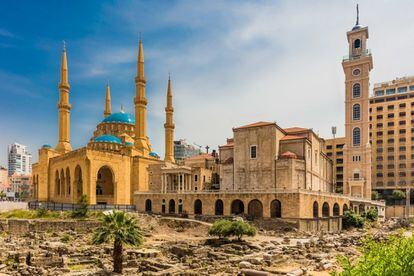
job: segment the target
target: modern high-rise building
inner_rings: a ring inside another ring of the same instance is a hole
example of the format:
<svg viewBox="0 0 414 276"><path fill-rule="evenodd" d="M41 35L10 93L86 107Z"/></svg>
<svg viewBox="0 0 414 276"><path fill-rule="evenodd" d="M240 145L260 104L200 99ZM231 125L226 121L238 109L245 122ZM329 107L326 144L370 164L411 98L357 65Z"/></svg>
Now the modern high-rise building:
<svg viewBox="0 0 414 276"><path fill-rule="evenodd" d="M201 154L201 150L198 148L192 145L188 144L186 140L184 139L179 139L181 140L174 141L174 159L178 162L190 157Z"/></svg>
<svg viewBox="0 0 414 276"><path fill-rule="evenodd" d="M13 143L8 146L8 175L11 176L14 174L21 175L30 175L32 172L32 156L28 151L26 146L17 143Z"/></svg>
<svg viewBox="0 0 414 276"><path fill-rule="evenodd" d="M414 188L414 77L403 77L391 81L379 83L374 85L373 95L370 99L370 132L372 147L372 177L373 189L379 192L384 199L392 194L393 190L397 189L405 191L408 188Z"/></svg>
<svg viewBox="0 0 414 276"><path fill-rule="evenodd" d="M333 170L335 189L336 192L341 193L343 192L344 170L344 154L343 150L345 143L345 136L340 138L336 138L330 139L325 140L325 151L328 157L330 157L333 163Z"/></svg>

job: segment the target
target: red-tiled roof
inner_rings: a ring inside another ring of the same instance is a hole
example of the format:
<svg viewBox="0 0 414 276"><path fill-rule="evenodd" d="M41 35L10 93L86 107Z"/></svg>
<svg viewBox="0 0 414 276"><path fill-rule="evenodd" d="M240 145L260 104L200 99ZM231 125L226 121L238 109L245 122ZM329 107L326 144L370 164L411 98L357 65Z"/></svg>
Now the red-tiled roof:
<svg viewBox="0 0 414 276"><path fill-rule="evenodd" d="M298 158L296 154L292 152L288 151L284 152L281 156L282 158L286 158L290 159L289 158L293 159L297 159Z"/></svg>
<svg viewBox="0 0 414 276"><path fill-rule="evenodd" d="M284 131L288 133L301 132L310 130L308 128L296 127L291 127L289 128L284 128Z"/></svg>
<svg viewBox="0 0 414 276"><path fill-rule="evenodd" d="M288 135L284 136L281 140L292 140L301 139L305 139L306 137L294 135Z"/></svg>
<svg viewBox="0 0 414 276"><path fill-rule="evenodd" d="M258 122L242 126L235 128L236 129L243 129L247 128L256 127L265 126L275 124L274 122L268 122L260 121Z"/></svg>

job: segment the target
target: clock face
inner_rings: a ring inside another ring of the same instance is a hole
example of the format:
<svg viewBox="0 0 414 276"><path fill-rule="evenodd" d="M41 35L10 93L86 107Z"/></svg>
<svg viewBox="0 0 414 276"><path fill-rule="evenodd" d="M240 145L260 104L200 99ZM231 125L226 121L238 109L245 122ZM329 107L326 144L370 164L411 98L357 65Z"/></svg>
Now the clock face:
<svg viewBox="0 0 414 276"><path fill-rule="evenodd" d="M352 71L352 75L355 76L359 76L361 72L360 69L356 68L358 69L355 69Z"/></svg>

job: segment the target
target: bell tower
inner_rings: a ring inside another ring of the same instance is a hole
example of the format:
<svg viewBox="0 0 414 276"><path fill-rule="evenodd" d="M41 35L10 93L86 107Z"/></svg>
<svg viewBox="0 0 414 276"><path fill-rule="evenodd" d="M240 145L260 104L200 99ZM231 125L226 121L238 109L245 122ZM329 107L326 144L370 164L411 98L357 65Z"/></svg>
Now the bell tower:
<svg viewBox="0 0 414 276"><path fill-rule="evenodd" d="M345 76L345 134L346 140L344 150L344 194L357 197L361 197L371 199L371 150L369 132L369 82L370 72L373 67L373 60L369 49L367 49L367 40L369 36L368 27L362 27L359 22L359 10L357 4L357 18L355 26L351 30L347 32L347 38L349 46L349 54L343 58L342 64Z"/></svg>

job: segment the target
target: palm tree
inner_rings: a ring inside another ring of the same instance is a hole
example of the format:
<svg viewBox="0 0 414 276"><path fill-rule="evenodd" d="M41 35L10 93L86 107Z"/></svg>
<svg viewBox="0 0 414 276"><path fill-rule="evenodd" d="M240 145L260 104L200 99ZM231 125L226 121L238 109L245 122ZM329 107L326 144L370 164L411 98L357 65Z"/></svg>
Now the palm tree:
<svg viewBox="0 0 414 276"><path fill-rule="evenodd" d="M98 228L96 230L93 237L93 244L100 244L112 241L112 239L114 243L113 256L113 271L117 273L122 273L123 249L123 244L127 244L135 246L141 245L143 242L143 236L139 227L136 222L134 218L133 218L124 212L120 211L109 211L111 212L104 213L104 215L101 219L102 225Z"/></svg>

